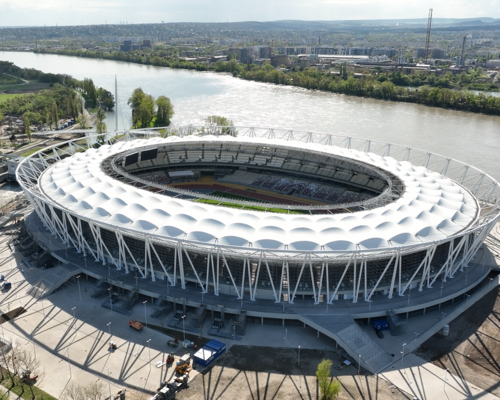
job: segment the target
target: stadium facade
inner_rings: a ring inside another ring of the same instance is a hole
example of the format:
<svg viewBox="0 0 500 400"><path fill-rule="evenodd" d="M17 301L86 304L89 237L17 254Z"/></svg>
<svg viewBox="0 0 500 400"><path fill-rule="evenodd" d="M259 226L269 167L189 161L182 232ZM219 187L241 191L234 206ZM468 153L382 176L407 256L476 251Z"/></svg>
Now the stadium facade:
<svg viewBox="0 0 500 400"><path fill-rule="evenodd" d="M312 298L315 304L385 300L404 295L411 289L432 290L433 284L464 274L499 217L500 189L495 179L478 169L453 159L404 146L345 136L275 129L201 127L186 126L163 129L125 132L118 141L110 137L105 145L96 145L97 136L69 141L40 151L26 158L18 167L17 178L46 229L68 246L120 271L185 289L188 297L190 290L253 300L294 303L298 296ZM230 185L239 194L231 197L184 185L195 179L202 182L208 176L215 185ZM258 199L267 193L267 200Z"/></svg>

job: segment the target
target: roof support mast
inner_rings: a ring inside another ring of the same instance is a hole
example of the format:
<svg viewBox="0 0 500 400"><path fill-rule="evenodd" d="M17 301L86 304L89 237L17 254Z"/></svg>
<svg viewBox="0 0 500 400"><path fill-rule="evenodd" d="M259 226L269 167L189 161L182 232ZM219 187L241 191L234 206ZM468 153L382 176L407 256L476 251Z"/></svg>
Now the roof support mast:
<svg viewBox="0 0 500 400"><path fill-rule="evenodd" d="M428 19L427 30L425 46L424 55L424 61L427 65L429 58L429 48L430 42L431 28L432 20L433 8L429 9L429 14Z"/></svg>

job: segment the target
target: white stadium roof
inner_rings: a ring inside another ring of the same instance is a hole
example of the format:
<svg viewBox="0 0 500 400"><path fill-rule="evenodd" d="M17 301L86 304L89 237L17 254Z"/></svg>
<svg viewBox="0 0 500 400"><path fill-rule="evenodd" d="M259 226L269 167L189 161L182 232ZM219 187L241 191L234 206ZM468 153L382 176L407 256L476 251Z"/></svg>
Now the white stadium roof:
<svg viewBox="0 0 500 400"><path fill-rule="evenodd" d="M46 170L40 178L40 187L48 198L77 214L103 224L124 228L130 231L195 242L204 245L217 243L221 245L272 250L277 249L297 251L329 251L370 250L408 246L441 240L459 233L478 218L479 206L475 198L464 188L445 176L408 162L351 149L313 143L225 136L188 136L183 138L171 136L167 138L141 139L102 146L98 149L90 149L62 160ZM243 142L250 144L263 143L267 146L293 146L302 151L308 150L350 158L388 171L399 178L405 185L405 193L394 202L381 207L359 212L317 215L283 214L226 208L169 197L131 186L106 175L101 168L101 163L109 156L140 147L183 141L193 141L200 142L213 140Z"/></svg>

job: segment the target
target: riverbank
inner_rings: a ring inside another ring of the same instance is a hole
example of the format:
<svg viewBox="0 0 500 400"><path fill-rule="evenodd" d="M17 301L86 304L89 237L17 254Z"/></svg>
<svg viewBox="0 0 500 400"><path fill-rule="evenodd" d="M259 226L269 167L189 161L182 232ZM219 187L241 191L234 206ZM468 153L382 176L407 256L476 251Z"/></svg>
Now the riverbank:
<svg viewBox="0 0 500 400"><path fill-rule="evenodd" d="M241 64L234 60L226 61L219 61L210 65L203 63L175 58L163 58L153 54L144 55L128 52L107 52L79 49L38 49L33 52L40 54L53 54L87 58L120 61L144 65L201 71L209 71L221 73L230 73L234 77L246 80L301 88L374 99L421 104L426 106L491 115L500 115L500 98L462 90L454 90L444 87L450 83L440 78L432 81L434 86L426 85L420 86L418 90L411 90L393 83L402 79L401 73L396 72L394 77L384 73L374 74L364 74L360 76L345 72L341 73L330 70L322 72L314 68L309 68L299 71L283 71L275 69L267 63L262 66Z"/></svg>

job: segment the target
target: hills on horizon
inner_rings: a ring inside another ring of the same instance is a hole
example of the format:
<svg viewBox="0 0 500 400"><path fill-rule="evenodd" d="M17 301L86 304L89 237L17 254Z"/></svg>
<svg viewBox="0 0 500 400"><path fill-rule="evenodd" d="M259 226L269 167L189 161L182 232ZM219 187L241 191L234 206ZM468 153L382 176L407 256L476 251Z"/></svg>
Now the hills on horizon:
<svg viewBox="0 0 500 400"><path fill-rule="evenodd" d="M168 22L162 23L155 22L131 24L91 24L82 26L107 26L148 25L180 25L184 24L197 25L222 25L230 29L251 30L249 29L268 30L292 29L299 30L314 30L356 27L361 28L365 27L412 28L410 27L419 28L427 25L427 18L419 18L407 19L404 18L400 19L382 19L360 20L287 20L265 21L244 21L222 22ZM432 22L433 26L461 27L472 26L491 26L500 25L500 19L489 17L482 17L478 18L433 18ZM28 25L24 26L0 26L0 29L44 28L45 27L53 28L55 26L45 26ZM83 25L58 25L57 27L81 26Z"/></svg>

